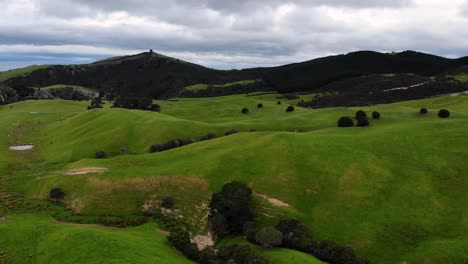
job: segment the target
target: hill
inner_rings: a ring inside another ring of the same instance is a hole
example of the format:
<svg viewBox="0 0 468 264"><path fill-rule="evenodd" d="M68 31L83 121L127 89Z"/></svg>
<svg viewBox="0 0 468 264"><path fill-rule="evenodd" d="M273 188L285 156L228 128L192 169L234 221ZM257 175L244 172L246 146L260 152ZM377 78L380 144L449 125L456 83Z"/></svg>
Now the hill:
<svg viewBox="0 0 468 264"><path fill-rule="evenodd" d="M404 75L413 74L422 78L427 77L453 75L461 71L468 63L468 58L452 59L411 51L396 53L381 53L369 51L354 52L344 55L331 56L277 67L226 71L216 70L162 55L151 51L135 55L115 57L84 65L57 65L28 69L28 74L0 75L3 85L17 90L21 97L32 92L31 87L43 87L64 84L90 88L105 94L116 94L122 96L139 96L156 98L167 98L179 96L190 97L207 97L270 90L286 93L310 91L338 92L334 88L338 83L361 80L373 87L373 91L382 92L380 82L370 83L365 79L367 76L387 74L386 78L393 79L388 74ZM392 100L382 100L389 94L379 94L373 98L362 97L367 93L356 93L358 87L350 86L344 92L348 95L351 91L356 98L362 98L358 105L392 102L422 98L442 94L448 91L440 88L445 85L436 83L429 89L415 90L408 94L403 93ZM334 104L319 102L314 107L331 106L346 106L339 97ZM468 89L464 86L458 84L448 92L457 92ZM419 84L414 82L409 85Z"/></svg>
<svg viewBox="0 0 468 264"><path fill-rule="evenodd" d="M338 107L314 110L299 108L288 114L284 109L296 100L278 99L279 94L251 94L197 99L190 98L159 101L163 109L161 113L109 108L85 111L86 102L52 101L28 101L0 107L0 131L3 139L0 154L0 169L8 179L0 189L2 193L21 192L27 200L45 200L51 187L61 187L66 193L65 206L80 217L112 216L125 218L143 212L144 205L165 196L173 197L178 214L189 223L193 232L203 234L206 230L206 204L212 192L217 192L226 181L240 180L248 184L256 193L252 206L260 225L272 225L281 218L294 217L306 223L317 240L329 239L344 245L350 245L374 263L463 263L468 257L466 193L468 183L465 178L467 151L461 142L465 142L468 116L468 97L464 94L359 108ZM337 128L336 122L340 116L352 116L358 109L381 112L382 118L367 128ZM196 139L197 143L150 155L149 146L186 136ZM6 149L10 144L35 144L33 151L16 153ZM439 119L435 113L441 108L448 108L452 114L449 119ZM208 132L216 132L220 138L206 141L197 140ZM108 155L108 159L94 159L97 149L103 149ZM241 133L222 137L224 131L237 128ZM429 109L429 115L418 115L421 106ZM249 114L241 114L242 107L250 108ZM128 146L128 154L120 153L123 146ZM89 172L89 168L102 168L99 172ZM274 256L275 251L267 251L265 255ZM306 99L316 96L311 94L300 97ZM73 241L87 241L76 236ZM261 102L264 108L255 107ZM84 174L72 174L78 170Z"/></svg>

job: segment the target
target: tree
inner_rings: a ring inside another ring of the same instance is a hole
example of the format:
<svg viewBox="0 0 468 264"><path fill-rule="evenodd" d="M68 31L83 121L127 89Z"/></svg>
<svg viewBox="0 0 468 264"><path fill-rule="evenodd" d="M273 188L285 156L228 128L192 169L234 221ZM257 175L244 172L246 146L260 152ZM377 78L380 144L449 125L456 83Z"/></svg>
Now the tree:
<svg viewBox="0 0 468 264"><path fill-rule="evenodd" d="M422 114L423 115L428 113L428 110L425 108L421 108L419 112L419 114Z"/></svg>
<svg viewBox="0 0 468 264"><path fill-rule="evenodd" d="M278 100L277 105L281 105L282 104L280 100L279 102Z"/></svg>
<svg viewBox="0 0 468 264"><path fill-rule="evenodd" d="M95 155L97 159L102 159L106 157L106 155L104 151L102 150L98 150Z"/></svg>
<svg viewBox="0 0 468 264"><path fill-rule="evenodd" d="M439 118L446 118L450 117L450 113L449 111L445 109L441 109L438 113Z"/></svg>
<svg viewBox="0 0 468 264"><path fill-rule="evenodd" d="M263 104L262 103L258 103L260 104L257 104L257 108L263 108Z"/></svg>
<svg viewBox="0 0 468 264"><path fill-rule="evenodd" d="M286 112L293 112L295 110L294 107L295 106L288 106L286 110Z"/></svg>
<svg viewBox="0 0 468 264"><path fill-rule="evenodd" d="M338 122L338 127L353 127L354 125L354 121L349 117L342 117L338 120L337 124Z"/></svg>
<svg viewBox="0 0 468 264"><path fill-rule="evenodd" d="M364 110L360 110L356 112L355 118L357 119L362 116L367 118L367 116L366 112L362 111Z"/></svg>
<svg viewBox="0 0 468 264"><path fill-rule="evenodd" d="M57 188L52 188L49 193L49 196L51 200L57 201L63 199L65 196L65 192L59 188L55 187Z"/></svg>
<svg viewBox="0 0 468 264"><path fill-rule="evenodd" d="M240 182L235 181L226 184L223 186L221 191L213 194L210 203L210 222L213 231L216 232L212 227L218 226L222 219L221 216L226 220L226 232L222 232L218 231L217 235L221 237L228 234L238 234L242 233L244 224L253 219L253 215L249 208L249 203L252 197L252 190L244 184ZM222 230L221 228L217 228L218 230Z"/></svg>
<svg viewBox="0 0 468 264"><path fill-rule="evenodd" d="M357 126L360 127L366 127L370 125L368 118L365 116L359 116L357 119Z"/></svg>
<svg viewBox="0 0 468 264"><path fill-rule="evenodd" d="M162 208L171 209L173 207L174 203L173 199L174 198L167 196L163 198L162 198L161 202L161 206Z"/></svg>
<svg viewBox="0 0 468 264"><path fill-rule="evenodd" d="M381 114L379 112L375 111L372 113L372 118L375 120L379 120L381 118Z"/></svg>
<svg viewBox="0 0 468 264"><path fill-rule="evenodd" d="M95 97L91 100L91 105L87 108L88 110L100 108L103 108L103 105L102 98L99 96Z"/></svg>
<svg viewBox="0 0 468 264"><path fill-rule="evenodd" d="M257 243L261 245L262 247L267 248L275 247L281 245L282 242L283 234L279 231L273 227L264 227L257 232L255 238Z"/></svg>
<svg viewBox="0 0 468 264"><path fill-rule="evenodd" d="M241 112L244 114L250 113L249 112L248 108L244 107Z"/></svg>

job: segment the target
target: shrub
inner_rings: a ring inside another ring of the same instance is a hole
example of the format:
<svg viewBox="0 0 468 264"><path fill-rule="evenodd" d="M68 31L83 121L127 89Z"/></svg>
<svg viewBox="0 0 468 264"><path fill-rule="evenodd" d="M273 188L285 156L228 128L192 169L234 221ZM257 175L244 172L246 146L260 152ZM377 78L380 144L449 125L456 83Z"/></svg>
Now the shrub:
<svg viewBox="0 0 468 264"><path fill-rule="evenodd" d="M128 150L128 146L125 146L120 149L121 154L128 154L129 148Z"/></svg>
<svg viewBox="0 0 468 264"><path fill-rule="evenodd" d="M224 247L219 250L218 255L221 259L228 263L233 261L238 264L268 264L269 262L264 258L260 256L255 255L251 249L248 245L240 245L234 244L232 245L228 245Z"/></svg>
<svg viewBox="0 0 468 264"><path fill-rule="evenodd" d="M200 256L200 253L196 244L194 243L189 243L191 244L186 244L182 246L183 247L179 249L184 256L189 259L195 261L199 260Z"/></svg>
<svg viewBox="0 0 468 264"><path fill-rule="evenodd" d="M282 242L282 246L289 248L296 249L305 252L313 252L316 247L316 243L312 239L309 234L309 230L306 225L298 220L294 219L286 219L288 220L283 220L278 223L275 228L282 233L283 237Z"/></svg>
<svg viewBox="0 0 468 264"><path fill-rule="evenodd" d="M372 118L375 120L379 120L381 118L381 114L379 112L375 111L372 113Z"/></svg>
<svg viewBox="0 0 468 264"><path fill-rule="evenodd" d="M260 104L257 104L257 108L263 108L263 104L262 103L258 103Z"/></svg>
<svg viewBox="0 0 468 264"><path fill-rule="evenodd" d="M439 118L448 118L450 116L450 112L449 111L445 109L441 109L438 113Z"/></svg>
<svg viewBox="0 0 468 264"><path fill-rule="evenodd" d="M360 110L356 112L355 118L358 119L360 117L366 117L367 119L367 115L366 112L362 111L364 110Z"/></svg>
<svg viewBox="0 0 468 264"><path fill-rule="evenodd" d="M169 239L168 240L172 246L180 250L185 246L191 244L189 231L186 229L182 227L177 227L173 229L175 230L171 230L171 232L167 239Z"/></svg>
<svg viewBox="0 0 468 264"><path fill-rule="evenodd" d="M179 145L180 146L184 146L192 144L196 141L195 140L191 138L187 138L185 139L178 139Z"/></svg>
<svg viewBox="0 0 468 264"><path fill-rule="evenodd" d="M49 195L50 199L55 200L55 201L63 199L65 196L65 192L59 188L55 187L57 188L52 188L49 193Z"/></svg>
<svg viewBox="0 0 468 264"><path fill-rule="evenodd" d="M419 114L427 114L428 112L429 111L425 108L421 108L419 112Z"/></svg>
<svg viewBox="0 0 468 264"><path fill-rule="evenodd" d="M97 159L102 159L106 157L106 155L104 151L102 150L98 150L95 155Z"/></svg>
<svg viewBox="0 0 468 264"><path fill-rule="evenodd" d="M161 206L162 208L171 209L173 207L174 203L173 199L174 198L167 196L163 198L162 198L161 202Z"/></svg>
<svg viewBox="0 0 468 264"><path fill-rule="evenodd" d="M278 101L277 104L280 105L282 104L281 101Z"/></svg>
<svg viewBox="0 0 468 264"><path fill-rule="evenodd" d="M249 112L248 108L244 107L241 112L244 114L250 113Z"/></svg>
<svg viewBox="0 0 468 264"><path fill-rule="evenodd" d="M210 140L215 138L218 136L214 133L208 133L208 134L201 137L200 139L201 141Z"/></svg>
<svg viewBox="0 0 468 264"><path fill-rule="evenodd" d="M349 117L342 117L338 120L337 124L338 122L338 127L353 127L354 125L354 121Z"/></svg>
<svg viewBox="0 0 468 264"><path fill-rule="evenodd" d="M294 107L295 106L288 106L286 110L286 112L293 112L295 110Z"/></svg>
<svg viewBox="0 0 468 264"><path fill-rule="evenodd" d="M226 136L232 135L238 133L238 131L234 129L232 129L224 133L225 137Z"/></svg>
<svg viewBox="0 0 468 264"><path fill-rule="evenodd" d="M265 248L269 248L281 245L283 236L281 232L272 227L264 227L257 232L255 236L256 242Z"/></svg>
<svg viewBox="0 0 468 264"><path fill-rule="evenodd" d="M163 144L154 144L156 145L152 145L150 149L150 152L153 153L160 152L165 150L165 145Z"/></svg>
<svg viewBox="0 0 468 264"><path fill-rule="evenodd" d="M370 125L368 118L365 116L359 116L357 119L357 126L360 127L366 127Z"/></svg>

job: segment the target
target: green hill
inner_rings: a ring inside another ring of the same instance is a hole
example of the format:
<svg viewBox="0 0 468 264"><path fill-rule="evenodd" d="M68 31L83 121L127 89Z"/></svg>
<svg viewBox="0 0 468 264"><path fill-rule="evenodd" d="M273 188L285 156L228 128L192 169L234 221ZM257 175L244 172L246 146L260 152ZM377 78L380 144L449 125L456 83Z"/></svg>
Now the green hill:
<svg viewBox="0 0 468 264"><path fill-rule="evenodd" d="M29 101L0 107L0 132L5 140L0 155L1 167L9 179L3 191L20 191L29 199L45 199L51 187L60 187L68 194L64 204L75 212L84 215L129 215L141 212L143 205L155 197L172 196L180 214L192 227L195 232L205 230L203 219L207 212L206 204L212 192L218 191L225 182L235 180L245 181L257 193L252 205L261 224L269 225L284 217L294 217L306 222L316 240L331 239L343 245L350 245L374 263L463 263L468 257L468 211L466 207L468 184L466 177L468 153L464 145L468 128L468 96L460 95L360 108L329 108L316 110L300 108L286 114L287 100L277 99L278 95L239 95L213 98L158 101L162 106L162 113L109 108L86 111L86 102L48 101ZM237 129L243 133L201 142L159 153L149 154L148 149L153 144L184 137L198 138L209 132L215 132L220 136L229 129ZM381 112L382 118L367 128L337 128L336 121L343 115L351 116L359 109ZM33 152L15 153L4 148L12 143L36 143ZM90 167L104 168L102 173L71 175L69 169L82 169ZM450 109L450 119L439 119L435 113L442 108ZM101 160L93 159L97 149L105 150L111 158ZM418 114L420 107L429 108L429 114L424 116ZM130 155L120 155L120 149L128 145ZM280 251L267 251L266 255L285 254ZM249 107L250 114L241 114L242 107ZM259 102L265 106L261 109L256 107Z"/></svg>

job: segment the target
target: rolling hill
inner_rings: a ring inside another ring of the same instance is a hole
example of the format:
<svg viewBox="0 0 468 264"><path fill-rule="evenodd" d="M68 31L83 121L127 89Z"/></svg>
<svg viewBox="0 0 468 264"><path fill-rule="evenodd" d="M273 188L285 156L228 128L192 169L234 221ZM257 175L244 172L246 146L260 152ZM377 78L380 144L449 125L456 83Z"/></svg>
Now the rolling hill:
<svg viewBox="0 0 468 264"><path fill-rule="evenodd" d="M344 245L350 245L374 263L464 263L468 257L467 196L468 183L465 176L468 154L464 145L468 123L468 97L464 94L359 108L336 107L313 110L301 108L287 114L284 109L296 100L277 99L280 94L258 94L205 98L182 98L157 102L162 105L162 113L109 108L86 111L86 102L74 102L58 100L28 101L0 107L1 132L0 170L7 180L0 182L0 193L22 193L26 201L46 201L50 188L61 187L67 194L64 205L68 212L87 218L102 216L125 217L142 214L143 206L153 198L172 196L179 215L188 222L194 234L206 232L206 204L212 192L217 192L226 181L240 180L248 184L255 192L252 208L260 225L273 225L280 219L294 217L306 223L316 240L329 239ZM37 233L46 236L59 236L59 232L69 233L69 245L84 244L95 235L78 227L49 227L51 218L38 219L17 217L19 209L14 206L5 213L9 221L0 223L0 228L19 229L29 221L44 223L46 228ZM173 251L148 233L155 225L147 225L118 234L102 230L104 238L116 243L128 235L142 243L145 256L156 258L147 243L158 245L160 254L172 257ZM337 128L336 122L340 116L352 116L359 109L381 112L382 118L366 128ZM185 136L195 138L197 143L163 152L149 154L150 145ZM35 144L33 151L15 152L6 149L10 144ZM0 239L0 245L13 255L15 251L9 246L15 238L11 235ZM301 259L305 255L265 250L264 254L276 260L275 254L288 255ZM55 254L57 261L72 257L86 259L86 254L80 256L60 251ZM435 113L444 107L452 112L450 119L439 119ZM75 175L70 172L88 168L102 168L101 172ZM215 132L220 137L207 141L197 141L208 132ZM107 152L108 159L94 159L95 152L98 148ZM241 133L222 137L223 132L237 128ZM429 109L429 115L418 115L421 106ZM240 114L242 107L250 108L250 114ZM128 146L128 154L120 154L123 146ZM306 100L315 96L311 94L300 97ZM82 229L82 237L72 234ZM83 253L93 249L85 247ZM264 108L255 107L261 102Z"/></svg>

